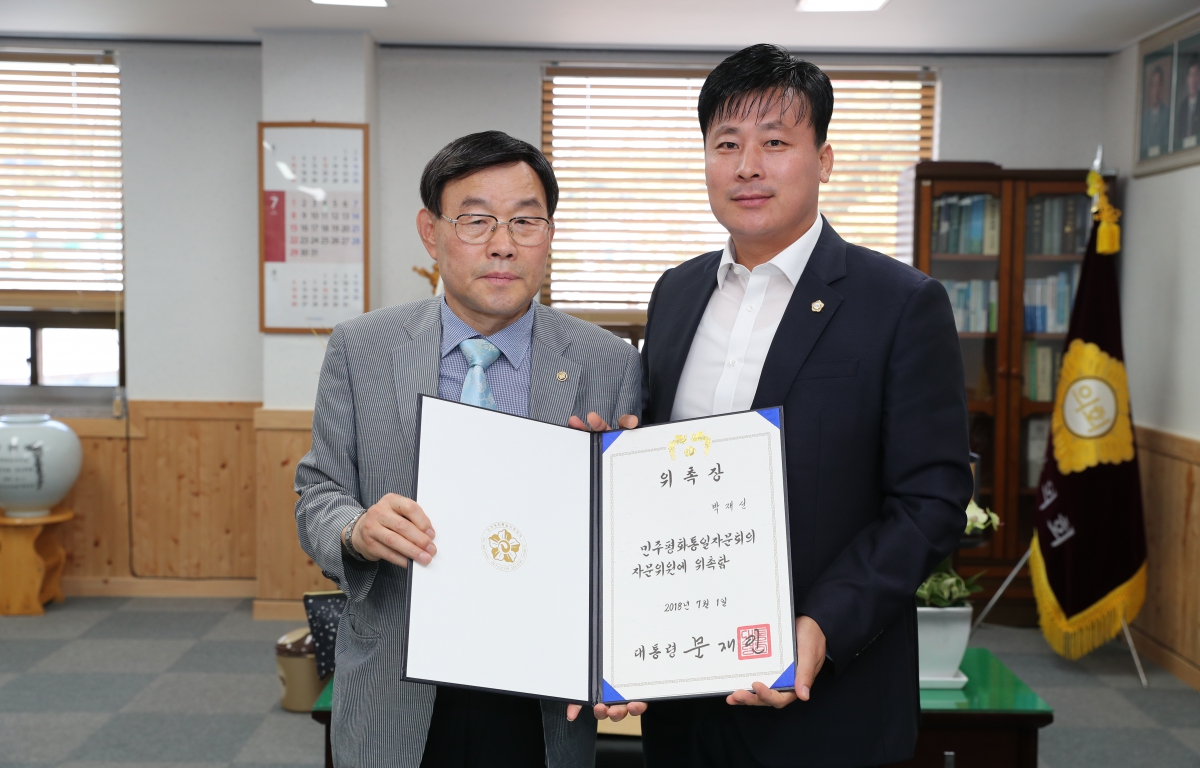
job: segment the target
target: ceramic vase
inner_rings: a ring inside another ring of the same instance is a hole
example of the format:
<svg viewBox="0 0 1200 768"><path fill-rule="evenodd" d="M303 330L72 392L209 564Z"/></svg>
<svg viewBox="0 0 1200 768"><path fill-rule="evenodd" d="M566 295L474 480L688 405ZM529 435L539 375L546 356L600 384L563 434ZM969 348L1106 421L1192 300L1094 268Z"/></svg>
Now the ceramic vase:
<svg viewBox="0 0 1200 768"><path fill-rule="evenodd" d="M922 688L961 688L967 681L959 670L969 639L973 612L970 606L945 608L931 607L917 607L918 621L919 680Z"/></svg>
<svg viewBox="0 0 1200 768"><path fill-rule="evenodd" d="M0 417L0 506L8 517L38 517L46 515L70 490L78 476L81 466L82 454L80 440L69 427L45 414L13 414Z"/></svg>

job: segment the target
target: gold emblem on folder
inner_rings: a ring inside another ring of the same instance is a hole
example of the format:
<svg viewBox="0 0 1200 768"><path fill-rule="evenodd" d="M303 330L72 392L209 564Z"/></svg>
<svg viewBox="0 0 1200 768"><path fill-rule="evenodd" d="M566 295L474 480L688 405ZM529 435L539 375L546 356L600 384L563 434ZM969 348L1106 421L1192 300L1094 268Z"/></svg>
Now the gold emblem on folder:
<svg viewBox="0 0 1200 768"><path fill-rule="evenodd" d="M696 446L686 445L688 439L688 435L676 435L669 443L667 447L668 452L672 460L676 460L676 448L680 446L684 446L683 451L684 456L690 457L696 454ZM704 444L704 456L708 455L711 449L712 440L703 431L699 431L692 434L690 439L692 443L701 442Z"/></svg>
<svg viewBox="0 0 1200 768"><path fill-rule="evenodd" d="M525 561L527 554L527 548L524 538L518 529L509 523L497 522L484 529L482 540L483 554L491 565L501 571L511 571L520 567Z"/></svg>

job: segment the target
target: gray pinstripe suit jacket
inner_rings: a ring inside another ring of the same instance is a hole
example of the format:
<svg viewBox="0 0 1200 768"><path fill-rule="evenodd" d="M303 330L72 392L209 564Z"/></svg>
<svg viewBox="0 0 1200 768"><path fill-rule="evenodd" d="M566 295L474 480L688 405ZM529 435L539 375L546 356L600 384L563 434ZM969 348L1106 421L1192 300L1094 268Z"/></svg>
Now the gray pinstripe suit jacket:
<svg viewBox="0 0 1200 768"><path fill-rule="evenodd" d="M332 737L335 763L341 768L418 767L421 760L435 697L435 687L401 682L401 639L405 611L404 570L387 563L361 563L342 554L340 532L357 514L389 492L413 496L418 393L437 396L441 335L439 297L371 312L335 327L324 360L314 414L312 449L298 465L295 483L298 534L302 548L349 597L337 638ZM641 377L637 351L605 330L536 304L531 348L530 418L565 425L569 416L597 412L612 425L622 413L640 415ZM594 765L595 721L586 711L573 723L567 722L563 702L542 702L548 767ZM505 456L501 450L499 460L536 461L534 456Z"/></svg>

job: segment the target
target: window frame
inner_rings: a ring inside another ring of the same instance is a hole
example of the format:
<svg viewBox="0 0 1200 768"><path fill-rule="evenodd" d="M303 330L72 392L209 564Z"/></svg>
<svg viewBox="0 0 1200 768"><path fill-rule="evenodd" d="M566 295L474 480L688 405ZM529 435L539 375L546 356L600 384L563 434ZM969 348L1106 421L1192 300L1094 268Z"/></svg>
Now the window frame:
<svg viewBox="0 0 1200 768"><path fill-rule="evenodd" d="M117 387L124 388L126 383L124 312L120 311L24 310L0 309L0 327L28 328L31 335L30 380L29 384L10 384L0 385L0 401L4 400L3 393L17 390L28 391L67 390L97 391L113 389L108 385L44 385L39 382L40 372L41 340L40 331L45 328L114 329L118 331L118 380Z"/></svg>

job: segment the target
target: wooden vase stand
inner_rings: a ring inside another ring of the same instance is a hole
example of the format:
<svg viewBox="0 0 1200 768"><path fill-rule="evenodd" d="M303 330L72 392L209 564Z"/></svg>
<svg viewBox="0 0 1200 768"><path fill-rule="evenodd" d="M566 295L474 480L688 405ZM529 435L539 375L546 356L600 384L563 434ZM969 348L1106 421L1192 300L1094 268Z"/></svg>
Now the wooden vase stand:
<svg viewBox="0 0 1200 768"><path fill-rule="evenodd" d="M62 508L44 516L30 518L10 517L0 512L0 615L42 615L47 601L62 602L65 598L60 584L66 558L65 550L54 536L51 527L74 518L74 511Z"/></svg>

